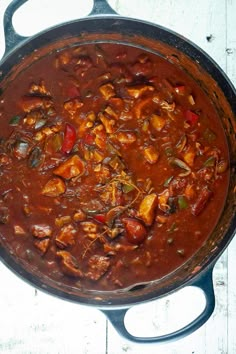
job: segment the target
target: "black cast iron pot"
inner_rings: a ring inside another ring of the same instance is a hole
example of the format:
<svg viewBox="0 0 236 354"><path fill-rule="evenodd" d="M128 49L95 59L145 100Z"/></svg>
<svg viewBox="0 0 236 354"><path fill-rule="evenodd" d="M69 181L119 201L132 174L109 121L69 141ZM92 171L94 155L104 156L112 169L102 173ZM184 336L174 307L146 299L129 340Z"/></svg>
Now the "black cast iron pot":
<svg viewBox="0 0 236 354"><path fill-rule="evenodd" d="M29 38L19 36L14 30L12 23L13 14L26 0L14 0L8 7L4 16L4 25L6 48L4 56L0 64L0 84L2 88L19 73L36 60L54 50L77 44L100 42L114 42L139 47L162 56L191 75L207 94L214 104L221 118L229 146L230 162L230 181L227 197L222 214L212 234L198 252L182 266L164 278L144 284L132 288L106 292L90 291L83 291L57 283L24 265L16 256L12 255L0 239L0 258L11 270L34 286L52 295L81 304L93 306L101 310L113 324L119 333L130 340L138 342L162 342L178 339L196 330L208 320L214 309L215 301L212 277L212 271L217 260L234 236L236 225L235 204L235 184L236 180L235 169L236 147L235 137L236 115L236 92L226 75L212 59L198 47L181 36L163 27L138 20L130 19L118 16L110 7L105 0L94 0L94 8L88 17L56 26ZM127 330L124 323L125 315L129 308L136 304L160 298L188 285L198 287L204 292L206 303L204 310L194 321L178 331L158 337L137 337L130 334Z"/></svg>

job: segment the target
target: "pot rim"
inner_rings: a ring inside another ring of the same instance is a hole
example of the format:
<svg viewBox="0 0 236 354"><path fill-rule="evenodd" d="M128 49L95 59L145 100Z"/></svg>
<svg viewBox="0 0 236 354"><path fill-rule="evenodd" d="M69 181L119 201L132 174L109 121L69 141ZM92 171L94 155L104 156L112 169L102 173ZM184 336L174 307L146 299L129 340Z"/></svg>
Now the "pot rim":
<svg viewBox="0 0 236 354"><path fill-rule="evenodd" d="M5 79L8 73L16 64L15 62L17 57L17 64L22 60L22 56L28 57L35 49L34 44L37 44L36 49L40 47L40 43L43 38L43 44L50 34L50 43L58 40L58 35L69 29L70 35L72 39L78 30L77 25L82 31L78 33L98 33L109 28L121 31L125 36L130 35L131 39L135 30L135 36L143 35L149 39L158 41L173 48L181 52L199 65L205 71L214 78L221 88L234 116L236 115L236 90L227 76L215 61L197 45L180 35L164 27L146 21L127 18L114 15L99 16L88 17L63 23L49 28L31 37L25 39L3 57L0 63L0 67L1 77ZM156 299L169 294L187 285L190 285L201 276L202 273L213 268L215 263L234 236L236 225L236 214L234 214L221 242L219 247L209 255L208 259L199 270L191 274L183 281L179 281L166 289L157 293L155 287L150 286L150 291L144 294L137 291L134 297L129 294L123 298L119 297L104 299L97 296L92 298L79 296L46 284L41 277L26 270L0 243L0 258L6 266L19 276L34 286L41 290L65 300L69 300L74 302L99 308L126 308L139 303ZM100 292L96 291L96 294L106 295L110 292ZM117 291L116 294L126 293L124 288L121 292ZM170 272L165 278L172 276ZM155 281L150 283L151 286ZM127 24L131 26L127 28Z"/></svg>

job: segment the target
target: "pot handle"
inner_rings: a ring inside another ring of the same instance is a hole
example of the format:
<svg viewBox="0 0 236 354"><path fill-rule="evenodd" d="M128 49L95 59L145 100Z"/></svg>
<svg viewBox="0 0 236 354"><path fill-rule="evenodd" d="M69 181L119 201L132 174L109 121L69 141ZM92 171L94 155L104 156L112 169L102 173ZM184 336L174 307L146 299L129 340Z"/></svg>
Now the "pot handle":
<svg viewBox="0 0 236 354"><path fill-rule="evenodd" d="M5 44L5 49L4 56L5 56L15 47L20 43L26 39L28 38L23 36L22 36L17 33L14 29L12 22L12 20L13 16L17 9L23 5L24 3L28 1L29 0L13 0L8 6L5 11L4 16L3 22L4 26Z"/></svg>
<svg viewBox="0 0 236 354"><path fill-rule="evenodd" d="M94 0L92 11L90 12L88 16L105 15L118 15L112 8L107 1L108 0Z"/></svg>
<svg viewBox="0 0 236 354"><path fill-rule="evenodd" d="M167 334L159 336L149 337L143 337L135 336L129 333L125 326L124 319L125 321L125 316L129 308L114 310L102 310L102 311L114 326L118 333L127 339L133 342L142 343L154 343L168 342L180 339L192 333L202 326L205 322L209 319L213 312L215 307L215 297L213 283L212 274L213 268L211 268L195 281L189 285L200 288L203 292L205 296L206 304L204 309L202 313L195 319L190 323L182 328L174 332Z"/></svg>

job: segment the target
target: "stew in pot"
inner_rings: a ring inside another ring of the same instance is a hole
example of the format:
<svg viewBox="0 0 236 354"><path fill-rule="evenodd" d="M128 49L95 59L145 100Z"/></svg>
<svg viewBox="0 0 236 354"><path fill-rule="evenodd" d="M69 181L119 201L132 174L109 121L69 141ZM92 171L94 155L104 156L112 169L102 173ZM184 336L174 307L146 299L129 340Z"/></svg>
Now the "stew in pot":
<svg viewBox="0 0 236 354"><path fill-rule="evenodd" d="M222 210L228 186L228 152L226 139L217 112L207 96L190 76L167 60L138 48L111 43L84 45L63 49L38 60L21 73L1 91L0 104L1 129L0 141L0 242L25 264L58 282L83 289L113 290L163 277L183 264L201 247L215 226Z"/></svg>

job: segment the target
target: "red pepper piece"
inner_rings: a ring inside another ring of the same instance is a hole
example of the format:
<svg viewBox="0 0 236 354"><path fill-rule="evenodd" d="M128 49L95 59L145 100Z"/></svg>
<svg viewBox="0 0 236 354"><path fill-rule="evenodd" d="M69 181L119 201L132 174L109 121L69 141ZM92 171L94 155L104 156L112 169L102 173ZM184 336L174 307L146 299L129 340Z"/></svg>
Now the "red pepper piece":
<svg viewBox="0 0 236 354"><path fill-rule="evenodd" d="M89 133L87 133L84 138L84 143L87 145L93 145L94 143L94 139L95 139L93 135Z"/></svg>
<svg viewBox="0 0 236 354"><path fill-rule="evenodd" d="M174 89L177 94L183 96L186 94L186 89L184 85L179 85L181 86L176 86Z"/></svg>
<svg viewBox="0 0 236 354"><path fill-rule="evenodd" d="M99 222L104 224L106 222L106 218L105 214L96 214L95 216L94 214L94 219L98 221Z"/></svg>
<svg viewBox="0 0 236 354"><path fill-rule="evenodd" d="M199 116L195 113L190 110L187 110L185 113L185 115L187 123L190 123L188 124L192 125L196 124L199 118Z"/></svg>
<svg viewBox="0 0 236 354"><path fill-rule="evenodd" d="M67 154L70 153L74 146L76 139L76 132L75 128L71 125L67 123L66 122L64 134L64 139L62 145L62 149L61 147L62 152L67 153Z"/></svg>

